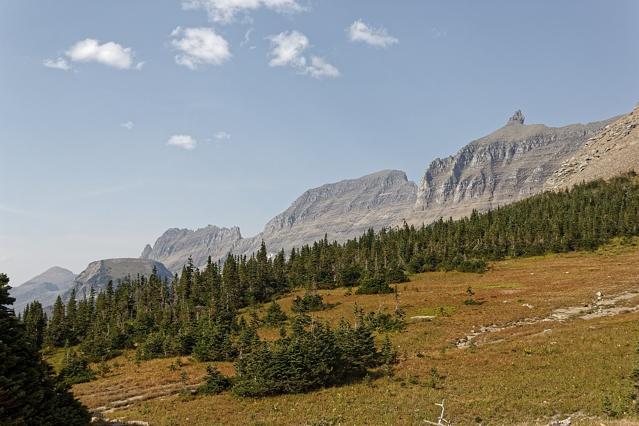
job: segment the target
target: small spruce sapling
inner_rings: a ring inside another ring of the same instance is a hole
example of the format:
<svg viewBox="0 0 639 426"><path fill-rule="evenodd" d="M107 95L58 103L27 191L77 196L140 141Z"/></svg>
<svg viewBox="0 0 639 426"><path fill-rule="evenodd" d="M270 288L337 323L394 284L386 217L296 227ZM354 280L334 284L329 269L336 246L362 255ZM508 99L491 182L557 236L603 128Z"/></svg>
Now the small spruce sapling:
<svg viewBox="0 0 639 426"><path fill-rule="evenodd" d="M214 366L207 366L207 375L205 381L202 385L197 388L197 393L203 395L211 395L218 394L230 388L231 384L230 380L225 376Z"/></svg>

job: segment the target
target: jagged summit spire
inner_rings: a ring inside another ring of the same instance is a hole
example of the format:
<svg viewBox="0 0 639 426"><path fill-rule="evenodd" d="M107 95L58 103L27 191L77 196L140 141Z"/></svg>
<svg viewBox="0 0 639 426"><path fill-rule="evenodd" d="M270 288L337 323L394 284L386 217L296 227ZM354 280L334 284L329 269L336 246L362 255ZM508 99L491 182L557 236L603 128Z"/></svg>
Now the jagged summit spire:
<svg viewBox="0 0 639 426"><path fill-rule="evenodd" d="M525 118L521 110L517 110L512 117L510 117L507 123L507 125L516 124L524 124Z"/></svg>

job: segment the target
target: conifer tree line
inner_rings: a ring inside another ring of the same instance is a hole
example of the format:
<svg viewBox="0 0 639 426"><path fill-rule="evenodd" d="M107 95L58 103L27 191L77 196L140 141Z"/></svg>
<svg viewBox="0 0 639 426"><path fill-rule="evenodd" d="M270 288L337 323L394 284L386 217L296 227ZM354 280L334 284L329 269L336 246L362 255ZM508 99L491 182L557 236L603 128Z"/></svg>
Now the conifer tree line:
<svg viewBox="0 0 639 426"><path fill-rule="evenodd" d="M481 214L474 212L467 218L443 220L418 228L406 225L394 229L370 230L360 237L341 244L324 239L291 251L287 257L283 250L270 257L264 242L257 253L249 257L228 255L223 263L208 261L204 268L198 269L190 259L172 282L161 280L156 273L122 281L118 286L109 283L104 291L78 301L73 293L65 305L60 297L55 301L51 318L47 321L39 301L28 306L23 316L27 331L37 345L65 346L85 342L87 347L99 348L108 346L114 349L128 347L156 333L153 353L189 353L196 344L196 325L205 322L210 329L225 336L237 334L242 326L234 323L237 309L267 302L293 289L304 288L311 294L317 289L358 286L359 293L392 292L390 284L406 281L406 274L439 270L484 271L486 261L556 252L593 249L615 236L639 235L639 185L634 176L623 176L607 182L597 181L577 186L570 191L548 192ZM177 338L170 345L164 341L168 334ZM216 358L232 358L233 350L224 350L227 354Z"/></svg>
<svg viewBox="0 0 639 426"><path fill-rule="evenodd" d="M406 225L377 232L371 230L360 237L343 243L329 242L327 238L291 251L287 256L283 250L270 256L263 242L257 253L250 256L228 255L223 262L208 261L204 268L197 268L190 259L172 282L160 279L155 271L150 276L127 279L115 286L111 283L99 294L92 293L78 301L73 293L65 305L60 297L56 300L51 317L47 320L39 302L31 303L23 315L26 331L36 347L49 346L79 345L83 354L93 361L106 360L126 348L135 348L138 359L192 354L202 361L236 360L239 372L266 369L258 360L278 357L279 346L296 345L305 339L304 327L299 327L288 337L284 328L280 342L271 346L259 341L256 330L259 325L284 323L287 319L273 302L271 319L254 317L249 321L237 313L239 309L271 301L291 290L301 288L308 290L307 297L295 302L297 312L319 309L323 306L315 290L342 287L357 287L357 293L385 293L394 291L390 284L405 282L408 274L435 270L484 271L491 260L574 250L592 250L613 237L639 235L639 185L635 176L628 175L607 182L598 181L580 185L569 191L543 193L519 202L481 214L474 212L467 218L443 220L418 228ZM338 333L313 323L314 336ZM374 346L361 351L371 357L376 357ZM297 317L288 321L290 327L299 322ZM372 334L372 327L362 326L362 330ZM259 394L265 391L249 390L245 394Z"/></svg>

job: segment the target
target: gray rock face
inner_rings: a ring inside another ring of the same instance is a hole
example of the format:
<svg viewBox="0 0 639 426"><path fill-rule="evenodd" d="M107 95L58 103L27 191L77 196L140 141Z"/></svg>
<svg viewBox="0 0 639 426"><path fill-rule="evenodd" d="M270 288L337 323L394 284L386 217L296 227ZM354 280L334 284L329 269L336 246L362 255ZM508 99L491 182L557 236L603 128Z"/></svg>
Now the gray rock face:
<svg viewBox="0 0 639 426"><path fill-rule="evenodd" d="M508 120L507 125L514 124L524 124L525 118L521 110L517 110L512 117Z"/></svg>
<svg viewBox="0 0 639 426"><path fill-rule="evenodd" d="M138 275L150 276L155 266L158 275L163 279L166 278L170 280L173 274L161 263L153 260L132 258L116 258L95 261L90 263L86 269L76 277L73 284L78 300L89 295L91 288L97 293L104 290L109 281L113 281L114 285L127 277L135 278ZM65 298L67 300L70 290L65 293Z"/></svg>
<svg viewBox="0 0 639 426"><path fill-rule="evenodd" d="M524 115L518 110L505 126L487 136L472 142L450 157L433 161L420 182L414 211L409 222L417 224L429 223L442 217L460 217L470 214L473 209L484 211L522 199L543 191L545 182L566 159L571 157L588 139L608 124L611 120L587 124L577 124L553 129L542 125L524 125Z"/></svg>
<svg viewBox="0 0 639 426"><path fill-rule="evenodd" d="M161 261L172 271L179 272L190 255L197 266L204 265L209 255L214 261L223 258L230 252L237 254L250 254L256 251L264 239L270 252L276 252L282 249L286 250L312 243L327 234L329 240L342 241L361 234L371 227L377 229L394 224L408 216L415 202L416 184L408 180L403 171L385 170L356 179L345 180L308 190L297 199L290 207L267 223L262 233L250 238L242 238L239 228L220 228L212 226L196 230L180 229L169 229L157 240L150 251L145 247L141 257Z"/></svg>
<svg viewBox="0 0 639 426"><path fill-rule="evenodd" d="M329 240L343 241L362 234L370 228L378 229L400 223L407 218L415 201L417 187L402 171L386 170L356 179L352 179L326 185L306 191L290 207L267 223L260 237L266 242L267 246L275 250L283 248L287 250L322 239L326 233Z"/></svg>
<svg viewBox="0 0 639 426"><path fill-rule="evenodd" d="M553 190L569 188L576 184L597 179L608 179L630 171L639 172L639 104L633 111L610 124L605 126L601 132L592 137L569 159L564 162L559 169L555 171L545 185L546 189Z"/></svg>
<svg viewBox="0 0 639 426"><path fill-rule="evenodd" d="M63 293L70 289L73 285L76 275L72 272L66 269L55 266L19 286L15 287L10 290L10 295L16 299L12 307L16 313L21 313L28 304L37 300L45 307L53 304L58 295Z"/></svg>
<svg viewBox="0 0 639 426"><path fill-rule="evenodd" d="M179 272L190 255L198 267L205 264L209 256L215 261L225 256L234 249L236 245L242 238L239 227L225 228L209 225L209 226L195 230L173 228L168 230L158 238L152 248L148 244L142 253L141 258L154 260L162 262L170 271Z"/></svg>

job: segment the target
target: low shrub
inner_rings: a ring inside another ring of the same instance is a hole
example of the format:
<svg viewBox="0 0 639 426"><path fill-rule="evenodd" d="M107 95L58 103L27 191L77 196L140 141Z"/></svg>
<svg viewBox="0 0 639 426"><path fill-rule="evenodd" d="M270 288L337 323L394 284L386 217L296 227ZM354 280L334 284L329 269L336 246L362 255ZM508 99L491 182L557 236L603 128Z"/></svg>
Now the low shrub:
<svg viewBox="0 0 639 426"><path fill-rule="evenodd" d="M328 306L323 303L323 299L321 295L315 294L306 294L302 297L296 296L292 304L292 311L298 313L303 313L308 312L319 311L323 310Z"/></svg>
<svg viewBox="0 0 639 426"><path fill-rule="evenodd" d="M205 378L205 382L197 388L197 394L206 395L213 395L218 394L230 388L231 386L231 382L229 378L225 376L214 366L207 366L207 375Z"/></svg>

